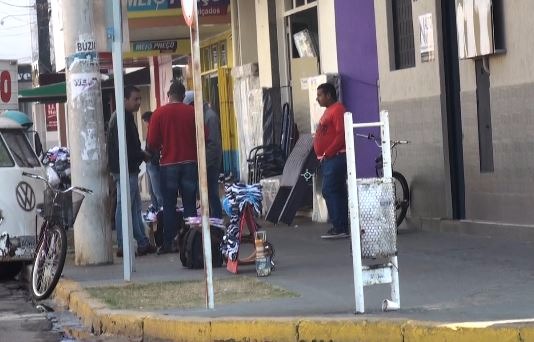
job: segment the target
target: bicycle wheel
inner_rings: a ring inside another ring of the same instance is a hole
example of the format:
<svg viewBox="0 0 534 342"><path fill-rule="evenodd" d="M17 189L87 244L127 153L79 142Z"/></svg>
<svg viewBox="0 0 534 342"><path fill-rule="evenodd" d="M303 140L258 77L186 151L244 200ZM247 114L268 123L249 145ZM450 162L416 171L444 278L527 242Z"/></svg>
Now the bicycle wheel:
<svg viewBox="0 0 534 342"><path fill-rule="evenodd" d="M37 300L45 299L49 297L57 284L62 273L65 261L67 249L67 236L64 228L55 223L44 232L43 238L38 247L32 270L32 287L33 297Z"/></svg>
<svg viewBox="0 0 534 342"><path fill-rule="evenodd" d="M393 171L392 175L394 179L395 203L395 207L396 225L398 228L405 218L410 201L410 196L408 184L404 176L400 172Z"/></svg>

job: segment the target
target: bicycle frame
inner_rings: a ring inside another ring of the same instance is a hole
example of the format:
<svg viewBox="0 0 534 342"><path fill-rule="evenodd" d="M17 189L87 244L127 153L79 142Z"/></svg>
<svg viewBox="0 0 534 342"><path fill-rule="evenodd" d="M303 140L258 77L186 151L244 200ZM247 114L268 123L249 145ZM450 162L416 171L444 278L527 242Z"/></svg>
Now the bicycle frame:
<svg viewBox="0 0 534 342"><path fill-rule="evenodd" d="M391 146L390 144L391 153L395 152L395 158L392 158L392 167L395 163L396 159L396 146L404 144L409 144L411 141L403 140L390 140ZM370 133L368 135L357 133L355 135L369 140L374 141L378 148L381 148L381 140ZM381 172L383 168L382 154L380 153L375 160L375 168L377 176L381 175Z"/></svg>

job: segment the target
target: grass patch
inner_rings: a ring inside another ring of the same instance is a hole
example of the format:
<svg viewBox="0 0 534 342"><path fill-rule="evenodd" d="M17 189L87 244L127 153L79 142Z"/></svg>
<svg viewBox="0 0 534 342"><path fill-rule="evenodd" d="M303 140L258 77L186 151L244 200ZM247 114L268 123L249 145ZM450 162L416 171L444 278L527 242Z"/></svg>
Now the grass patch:
<svg viewBox="0 0 534 342"><path fill-rule="evenodd" d="M164 282L141 284L130 284L122 286L94 287L86 289L92 296L102 301L112 309L139 309L200 308L205 306L205 281L178 281L176 282ZM268 299L297 297L297 294L251 277L243 276L234 277L214 280L215 303L219 305L240 302L248 302Z"/></svg>

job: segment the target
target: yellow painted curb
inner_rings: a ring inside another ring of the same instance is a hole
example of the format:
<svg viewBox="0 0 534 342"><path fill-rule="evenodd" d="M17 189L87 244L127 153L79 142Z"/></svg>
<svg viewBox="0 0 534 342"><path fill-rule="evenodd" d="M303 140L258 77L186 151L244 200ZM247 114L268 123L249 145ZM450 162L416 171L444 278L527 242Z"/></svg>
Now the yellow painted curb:
<svg viewBox="0 0 534 342"><path fill-rule="evenodd" d="M424 323L417 323L409 322L404 327L404 342L443 342L447 341L462 342L493 342L519 342L519 328L494 327L482 328L463 328L465 327L456 328L432 326L431 325L425 326Z"/></svg>
<svg viewBox="0 0 534 342"><path fill-rule="evenodd" d="M130 338L141 338L143 335L143 322L146 316L146 315L134 312L104 309L96 312L99 318L101 325L101 334L109 334L123 336Z"/></svg>
<svg viewBox="0 0 534 342"><path fill-rule="evenodd" d="M190 342L231 341L312 342L316 341L349 342L417 342L421 341L428 342L521 342L534 341L534 326L492 326L480 328L456 326L445 326L429 322L382 320L370 320L351 318L313 318L299 319L294 317L282 318L259 317L255 318L230 317L226 318L196 318L172 317L145 312L110 310L101 302L94 299L77 283L62 279L58 285L54 296L56 300L63 301L96 335L109 334L123 336L131 339L185 341Z"/></svg>
<svg viewBox="0 0 534 342"><path fill-rule="evenodd" d="M100 302L94 299L86 292L82 290L83 291L76 291L71 293L69 303L69 309L75 313L81 319L82 323L90 328L96 334L100 334L101 330L101 323L100 316L97 311L99 310L106 309L106 306Z"/></svg>
<svg viewBox="0 0 534 342"><path fill-rule="evenodd" d="M210 321L207 319L184 319L176 318L160 315L152 315L145 318L143 324L144 335L143 336L143 340L147 340L156 339L177 341L190 342L205 342L212 341L210 333Z"/></svg>
<svg viewBox="0 0 534 342"><path fill-rule="evenodd" d="M298 326L298 341L301 342L323 341L350 342L356 341L361 342L403 342L402 331L402 323L391 321L374 321L343 319L329 319L327 320L302 320Z"/></svg>
<svg viewBox="0 0 534 342"><path fill-rule="evenodd" d="M60 279L53 293L54 299L59 302L59 304L63 306L68 307L71 293L77 291L82 291L81 286L76 282L70 280L64 279Z"/></svg>
<svg viewBox="0 0 534 342"><path fill-rule="evenodd" d="M278 319L274 318L246 319L237 317L235 318L219 319L211 321L211 336L213 341L267 341L292 342L297 341L298 336L297 331L298 321L293 318L282 318Z"/></svg>
<svg viewBox="0 0 534 342"><path fill-rule="evenodd" d="M534 342L534 327L523 327L519 328L520 341L525 342Z"/></svg>

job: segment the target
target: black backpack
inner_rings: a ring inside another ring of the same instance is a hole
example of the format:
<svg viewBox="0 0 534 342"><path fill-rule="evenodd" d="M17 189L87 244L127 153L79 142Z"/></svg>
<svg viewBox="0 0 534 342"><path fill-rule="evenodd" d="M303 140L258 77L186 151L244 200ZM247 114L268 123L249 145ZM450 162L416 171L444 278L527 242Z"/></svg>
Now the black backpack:
<svg viewBox="0 0 534 342"><path fill-rule="evenodd" d="M184 267L195 269L199 269L204 267L202 237L201 229L190 228L180 238L179 244L180 246L180 259ZM224 233L222 229L215 227L210 227L211 235L212 265L214 267L222 267L223 263L223 257L220 248Z"/></svg>

